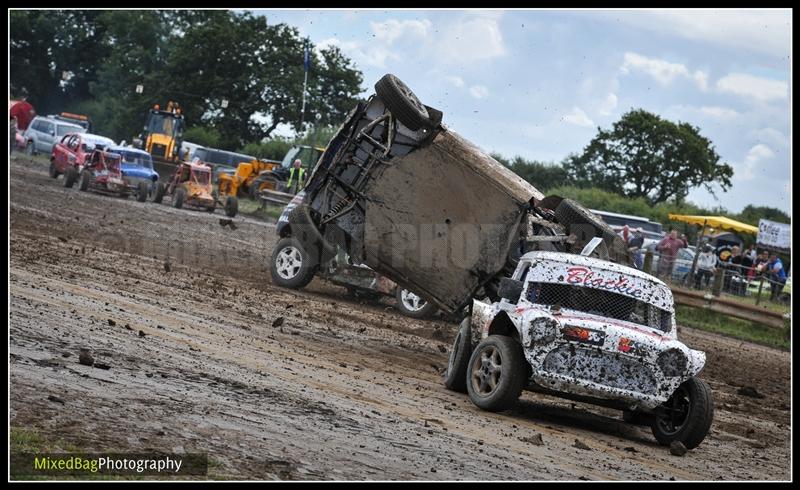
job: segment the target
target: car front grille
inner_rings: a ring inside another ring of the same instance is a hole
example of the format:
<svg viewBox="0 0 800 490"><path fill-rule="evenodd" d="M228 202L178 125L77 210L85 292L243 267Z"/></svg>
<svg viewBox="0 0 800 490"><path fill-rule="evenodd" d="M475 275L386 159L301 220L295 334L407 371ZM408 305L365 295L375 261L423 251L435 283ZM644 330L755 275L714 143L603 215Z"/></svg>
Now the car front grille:
<svg viewBox="0 0 800 490"><path fill-rule="evenodd" d="M594 348L581 347L574 344L561 345L546 355L543 365L544 370L550 373L564 375L610 387L634 391L649 394L655 393L657 388L655 379L650 369L638 360L621 354L607 352Z"/></svg>

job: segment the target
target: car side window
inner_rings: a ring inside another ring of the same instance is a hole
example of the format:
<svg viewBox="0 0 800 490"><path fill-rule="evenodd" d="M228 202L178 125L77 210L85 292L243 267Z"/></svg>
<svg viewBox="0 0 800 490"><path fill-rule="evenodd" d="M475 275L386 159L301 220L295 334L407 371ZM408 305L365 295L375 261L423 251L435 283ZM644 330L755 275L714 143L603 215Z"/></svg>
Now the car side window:
<svg viewBox="0 0 800 490"><path fill-rule="evenodd" d="M52 123L48 122L44 122L43 132L48 133L48 134L54 131L55 127Z"/></svg>
<svg viewBox="0 0 800 490"><path fill-rule="evenodd" d="M70 141L69 146L73 151L77 151L78 149L79 144L80 140L78 136L74 135L72 135Z"/></svg>

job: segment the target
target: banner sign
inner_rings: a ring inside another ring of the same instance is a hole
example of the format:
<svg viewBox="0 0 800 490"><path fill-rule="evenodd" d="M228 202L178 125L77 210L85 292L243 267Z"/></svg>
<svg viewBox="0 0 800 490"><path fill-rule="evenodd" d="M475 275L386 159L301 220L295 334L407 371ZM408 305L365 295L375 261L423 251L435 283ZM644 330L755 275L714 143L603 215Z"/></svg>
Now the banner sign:
<svg viewBox="0 0 800 490"><path fill-rule="evenodd" d="M789 251L790 247L791 225L768 220L762 219L759 222L759 231L757 237L757 245L784 251Z"/></svg>

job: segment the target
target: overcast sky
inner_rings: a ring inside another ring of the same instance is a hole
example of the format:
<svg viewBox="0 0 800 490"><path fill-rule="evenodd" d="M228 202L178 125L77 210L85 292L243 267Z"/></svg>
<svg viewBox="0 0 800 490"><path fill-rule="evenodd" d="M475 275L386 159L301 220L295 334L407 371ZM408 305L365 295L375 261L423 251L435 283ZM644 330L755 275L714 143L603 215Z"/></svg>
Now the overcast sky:
<svg viewBox="0 0 800 490"><path fill-rule="evenodd" d="M790 214L790 122L791 10L593 11L333 10L259 10L270 24L283 22L296 27L318 46L337 44L364 74L365 95L374 91L373 85L384 73L393 73L405 81L425 103L444 111L444 124L489 151L556 163L572 152L580 152L597 132L597 127L607 128L630 108L643 108L674 121L685 121L697 126L714 144L719 156L734 167L733 187L716 200L703 189L691 190L689 200L705 206L721 205L736 213L748 204L774 206Z"/></svg>

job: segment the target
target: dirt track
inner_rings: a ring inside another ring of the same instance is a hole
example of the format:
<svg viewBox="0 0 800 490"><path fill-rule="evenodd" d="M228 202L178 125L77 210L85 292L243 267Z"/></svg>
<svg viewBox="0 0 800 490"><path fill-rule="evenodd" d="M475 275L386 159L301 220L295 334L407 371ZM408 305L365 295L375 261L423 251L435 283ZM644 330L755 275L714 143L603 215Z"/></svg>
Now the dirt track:
<svg viewBox="0 0 800 490"><path fill-rule="evenodd" d="M12 157L10 164L10 331L11 427L37 431L51 441L63 441L88 451L168 451L207 452L213 463L211 476L248 479L611 480L790 479L790 353L683 328L679 334L684 343L708 353L708 365L701 375L715 391L716 411L711 433L698 448L679 458L657 444L648 428L623 424L619 412L525 392L516 409L500 415L481 411L464 395L447 391L440 381L456 326L444 321L417 321L403 317L387 303L361 303L343 298L343 289L317 280L297 293L270 285L266 261L275 242L273 225L237 216L237 230L219 226L221 216L81 192L48 178L43 161ZM89 348L97 361L110 365L109 371L78 364L80 348ZM737 395L740 386L755 386L764 399ZM543 446L524 441L536 434L542 434ZM285 319L281 327L271 326L278 317ZM577 438L591 449L574 447Z"/></svg>

